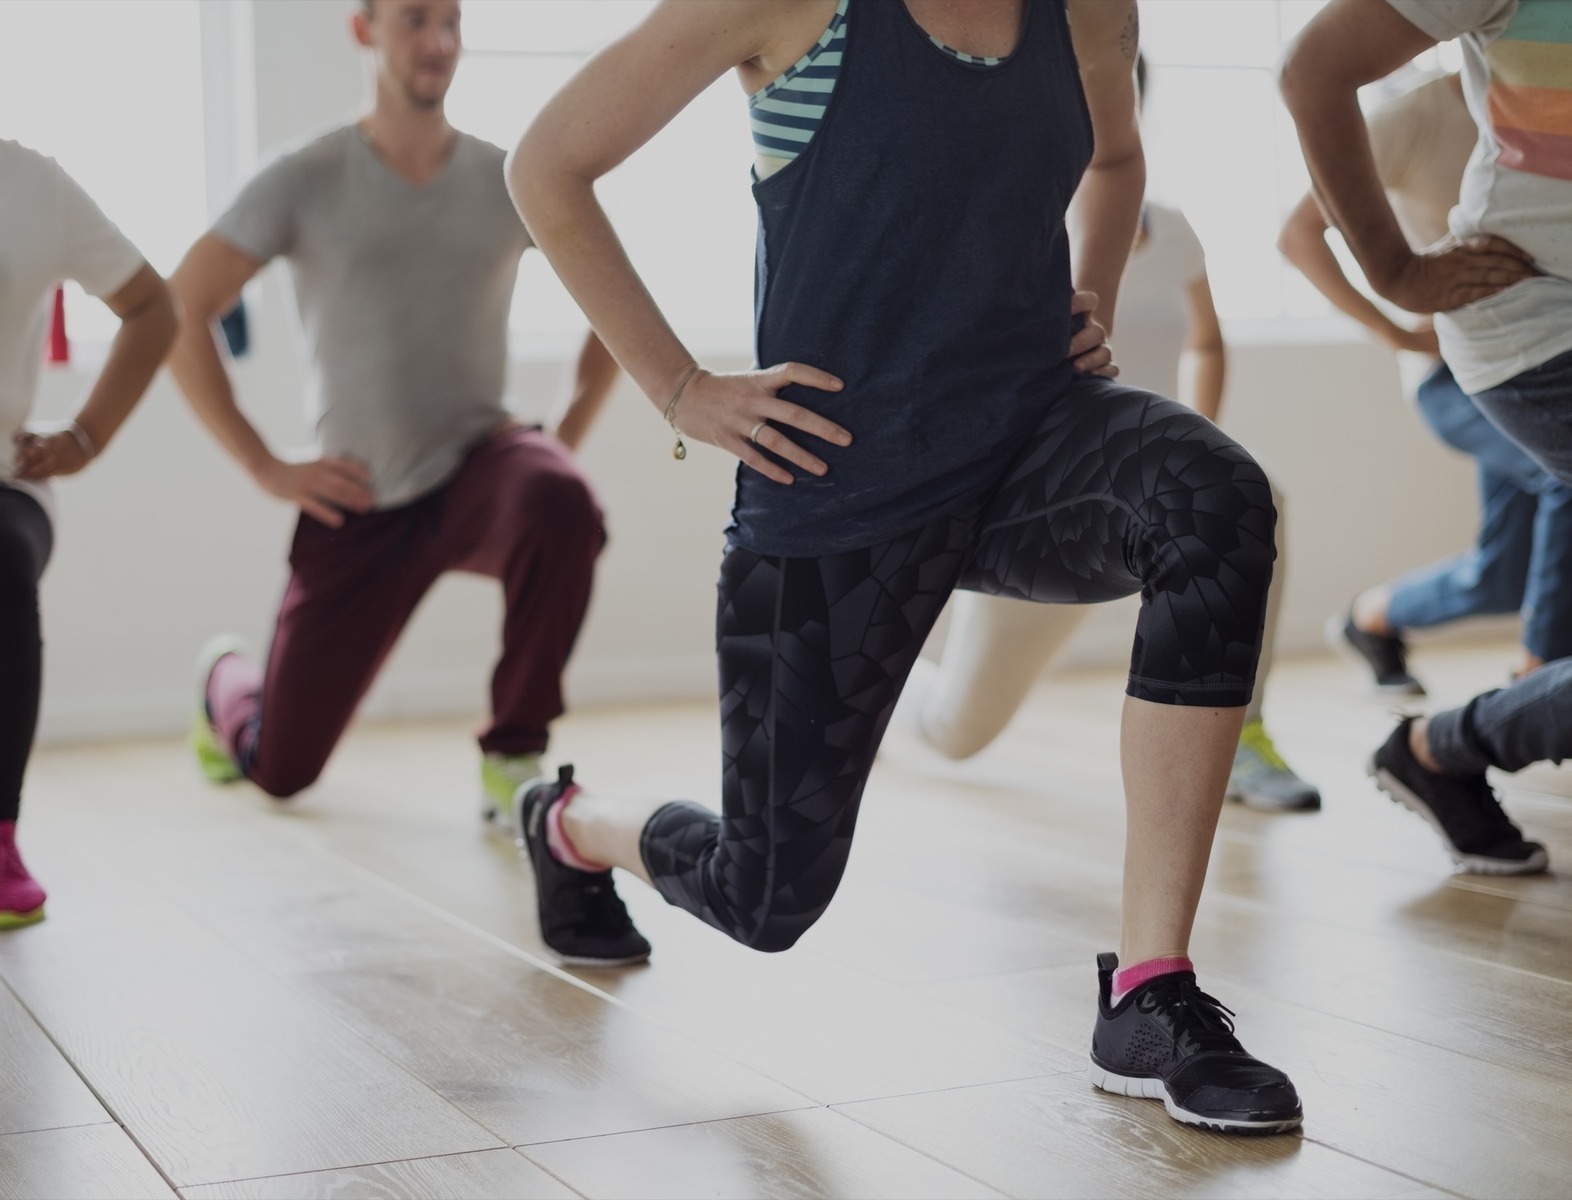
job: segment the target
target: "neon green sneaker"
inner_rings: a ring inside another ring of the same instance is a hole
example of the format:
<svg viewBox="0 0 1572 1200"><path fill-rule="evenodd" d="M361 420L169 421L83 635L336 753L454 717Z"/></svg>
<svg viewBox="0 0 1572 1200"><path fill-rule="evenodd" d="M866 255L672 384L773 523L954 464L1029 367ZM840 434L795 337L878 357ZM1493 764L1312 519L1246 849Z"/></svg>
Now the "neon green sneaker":
<svg viewBox="0 0 1572 1200"><path fill-rule="evenodd" d="M516 799L524 785L539 779L544 772L539 755L507 756L488 752L483 757L481 765L482 816L489 829L517 840L521 835Z"/></svg>
<svg viewBox="0 0 1572 1200"><path fill-rule="evenodd" d="M1321 808L1321 795L1316 787L1297 776L1280 755L1260 720L1246 722L1242 730L1226 793L1227 797L1259 811L1312 811Z"/></svg>
<svg viewBox="0 0 1572 1200"><path fill-rule="evenodd" d="M207 701L207 687L212 671L220 659L232 654L249 655L249 646L237 636L224 634L213 637L204 645L198 656L195 673L197 696L190 729L189 742L201 773L210 782L220 784L236 782L243 777L239 767L224 748L208 712Z"/></svg>

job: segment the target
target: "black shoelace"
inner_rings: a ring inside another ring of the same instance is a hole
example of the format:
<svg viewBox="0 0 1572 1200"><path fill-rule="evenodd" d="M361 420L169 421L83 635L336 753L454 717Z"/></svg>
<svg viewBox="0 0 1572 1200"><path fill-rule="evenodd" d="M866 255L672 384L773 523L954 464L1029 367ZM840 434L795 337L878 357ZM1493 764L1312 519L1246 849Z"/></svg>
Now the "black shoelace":
<svg viewBox="0 0 1572 1200"><path fill-rule="evenodd" d="M1168 1011L1173 1021L1176 1041L1183 1037L1188 1047L1195 1050L1243 1051L1234 1034L1233 1011L1200 988L1192 977L1178 976L1153 989L1154 1007Z"/></svg>

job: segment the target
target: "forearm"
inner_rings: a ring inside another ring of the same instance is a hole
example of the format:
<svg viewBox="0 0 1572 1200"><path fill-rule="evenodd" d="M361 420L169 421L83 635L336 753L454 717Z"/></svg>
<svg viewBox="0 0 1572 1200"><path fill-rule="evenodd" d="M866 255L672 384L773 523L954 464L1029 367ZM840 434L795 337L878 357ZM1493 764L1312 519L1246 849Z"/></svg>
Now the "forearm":
<svg viewBox="0 0 1572 1200"><path fill-rule="evenodd" d="M630 262L589 181L553 171L549 161L538 161L527 136L508 172L514 198L537 246L542 250L610 353L653 403L662 407L694 360L668 324Z"/></svg>
<svg viewBox="0 0 1572 1200"><path fill-rule="evenodd" d="M96 453L102 453L142 396L168 352L178 327L178 319L167 292L161 290L157 298L123 318L103 367L75 419Z"/></svg>
<svg viewBox="0 0 1572 1200"><path fill-rule="evenodd" d="M571 389L548 422L549 430L570 449L577 450L601 412L619 373L618 365L598 337L592 332L586 339L578 357Z"/></svg>
<svg viewBox="0 0 1572 1200"><path fill-rule="evenodd" d="M1119 283L1125 268L1139 221L1145 186L1145 158L1138 149L1116 161L1090 167L1083 177L1072 204L1070 217L1073 280L1076 288L1096 293L1099 301L1094 315L1112 336Z"/></svg>
<svg viewBox="0 0 1572 1200"><path fill-rule="evenodd" d="M217 344L214 324L199 314L188 314L182 322L170 359L171 371L191 407L206 428L252 477L256 478L275 457L255 428L240 410L235 397L232 382Z"/></svg>
<svg viewBox="0 0 1572 1200"><path fill-rule="evenodd" d="M1279 238L1279 250L1335 308L1357 321L1382 341L1391 342L1404 332L1379 307L1349 281L1326 238L1326 225L1318 220L1312 225L1291 220ZM1306 197L1307 203L1314 208L1314 198Z"/></svg>
<svg viewBox="0 0 1572 1200"><path fill-rule="evenodd" d="M1356 96L1359 86L1390 71L1426 46L1422 35L1384 5L1354 6L1344 0L1319 14L1288 53L1279 76L1283 99L1294 121L1321 211L1342 233L1371 286L1381 295L1400 274L1413 255L1386 197L1373 156L1368 129ZM1376 29L1366 28L1366 18L1375 22Z"/></svg>
<svg viewBox="0 0 1572 1200"><path fill-rule="evenodd" d="M1226 377L1226 353L1221 346L1188 349L1181 360L1180 398L1196 411L1215 423L1219 420Z"/></svg>

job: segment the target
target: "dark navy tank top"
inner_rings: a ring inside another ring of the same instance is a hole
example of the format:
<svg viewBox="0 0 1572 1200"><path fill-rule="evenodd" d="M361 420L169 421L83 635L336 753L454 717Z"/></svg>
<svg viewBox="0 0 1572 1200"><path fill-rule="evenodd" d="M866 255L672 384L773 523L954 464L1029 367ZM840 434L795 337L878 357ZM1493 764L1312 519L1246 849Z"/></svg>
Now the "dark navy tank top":
<svg viewBox="0 0 1572 1200"><path fill-rule="evenodd" d="M753 188L759 214L755 291L756 356L762 366L794 359L827 370L846 383L837 395L793 385L781 394L850 429L854 442L843 449L791 430L830 466L822 479L793 469L797 481L784 487L740 466L730 539L761 555L817 556L866 547L975 502L999 477L1042 411L1067 384L1071 286L1064 214L1091 154L1091 130L1062 0L1026 0L1019 47L998 67L980 71L945 53L911 17L904 0L862 0L849 21L840 75L820 128L799 158Z"/></svg>

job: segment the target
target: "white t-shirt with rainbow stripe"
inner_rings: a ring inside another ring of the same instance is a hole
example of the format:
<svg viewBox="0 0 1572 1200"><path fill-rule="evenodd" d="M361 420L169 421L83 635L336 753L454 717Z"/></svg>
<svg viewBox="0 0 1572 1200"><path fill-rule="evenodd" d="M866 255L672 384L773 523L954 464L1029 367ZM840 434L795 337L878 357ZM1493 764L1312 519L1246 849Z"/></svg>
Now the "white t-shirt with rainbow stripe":
<svg viewBox="0 0 1572 1200"><path fill-rule="evenodd" d="M1459 203L1449 217L1450 232L1461 239L1487 233L1507 239L1530 253L1542 275L1478 302L1435 317L1444 356L1464 390L1477 394L1572 349L1572 0L1387 0L1405 19L1436 40L1459 39L1464 54L1464 94L1480 135L1465 173Z"/></svg>

